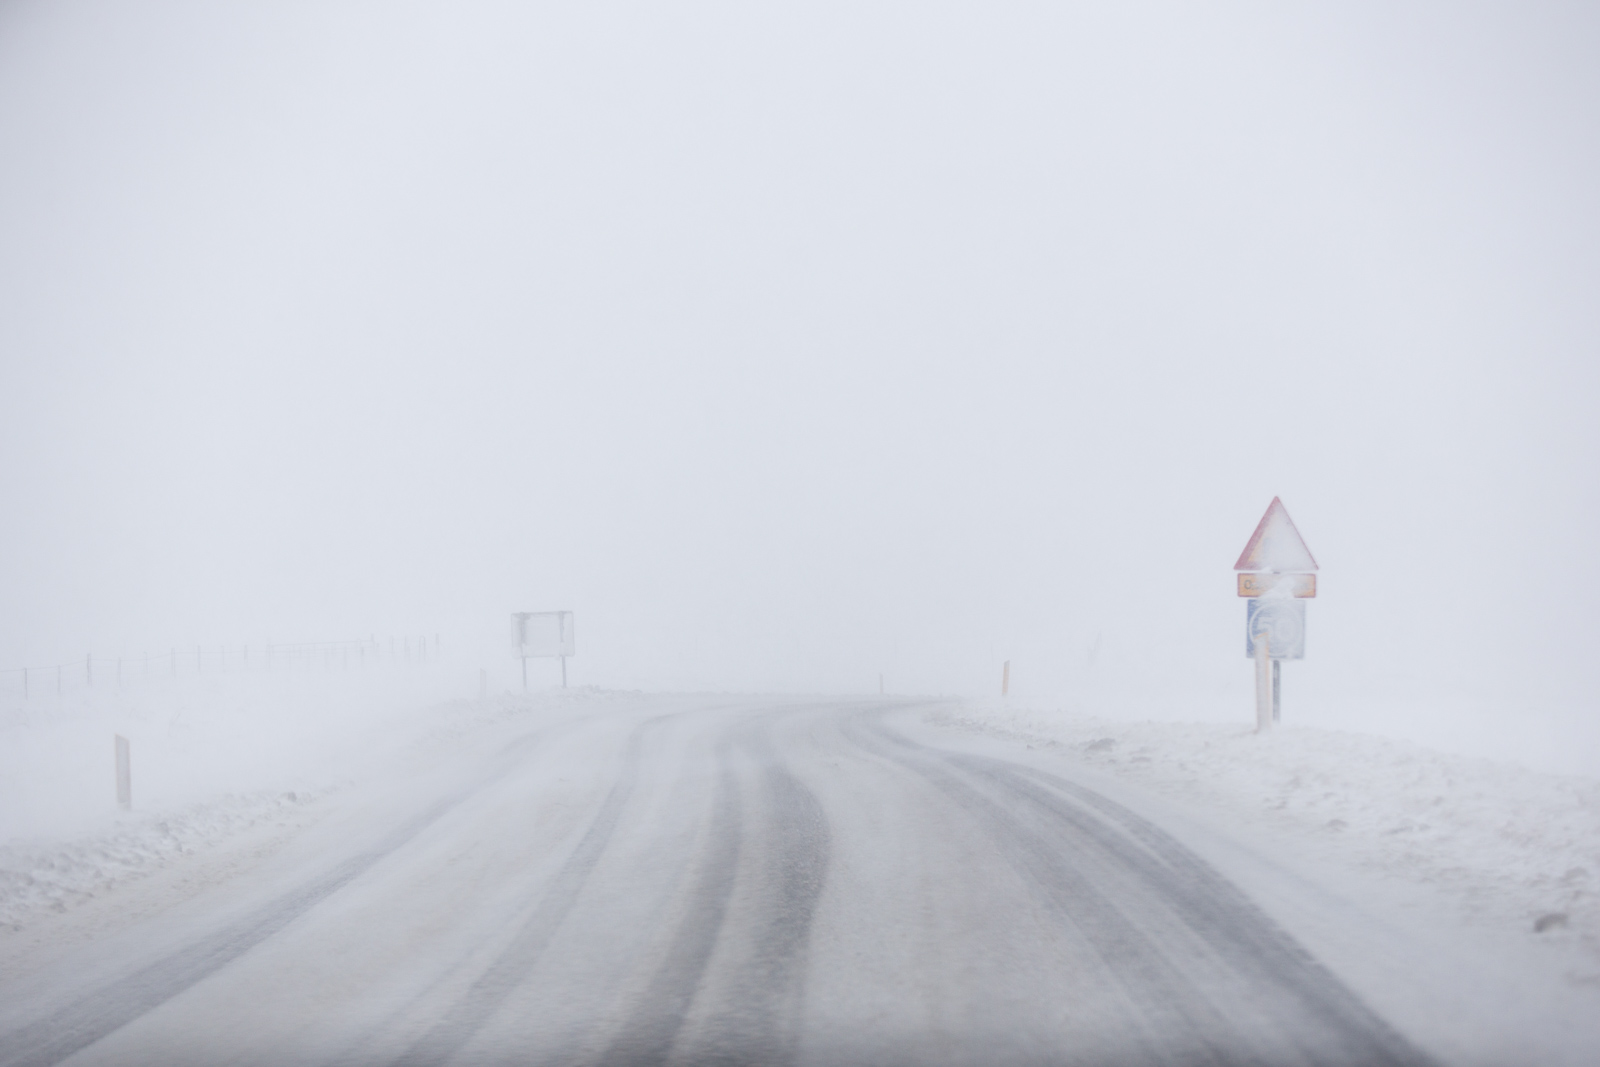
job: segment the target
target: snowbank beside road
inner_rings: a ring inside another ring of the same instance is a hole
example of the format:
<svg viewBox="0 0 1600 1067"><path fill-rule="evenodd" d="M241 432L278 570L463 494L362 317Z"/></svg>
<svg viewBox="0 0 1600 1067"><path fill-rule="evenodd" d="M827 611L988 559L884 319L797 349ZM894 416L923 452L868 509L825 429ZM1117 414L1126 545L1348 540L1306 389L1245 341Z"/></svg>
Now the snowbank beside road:
<svg viewBox="0 0 1600 1067"><path fill-rule="evenodd" d="M131 819L108 833L86 836L66 842L13 842L0 844L0 929L20 930L36 916L47 911L62 912L238 834L265 825L285 823L298 814L293 809L314 799L303 791L275 794L229 795L172 812Z"/></svg>
<svg viewBox="0 0 1600 1067"><path fill-rule="evenodd" d="M567 690L532 695L440 702L388 711L355 704L344 691L323 700L262 709L247 717L230 705L188 714L189 721L167 722L162 715L131 716L125 707L83 708L70 718L13 724L0 735L10 751L0 764L11 809L0 823L0 931L18 932L52 913L64 912L154 874L249 837L274 838L318 819L329 795L368 781L434 763L498 727L574 713L620 696L588 690ZM113 729L138 730L134 752L134 811L117 814L109 785L109 742ZM97 775L78 783L60 769L86 753ZM84 810L62 812L70 801Z"/></svg>
<svg viewBox="0 0 1600 1067"><path fill-rule="evenodd" d="M1156 722L1118 722L1066 717L1065 713L968 704L930 713L935 724L1047 746L1187 804L1201 806L1242 827L1263 827L1291 834L1328 859L1376 874L1434 887L1469 919L1567 945L1578 952L1571 981L1600 984L1600 780L1542 773L1490 761L1442 754L1400 740L1290 726L1261 736L1245 725Z"/></svg>

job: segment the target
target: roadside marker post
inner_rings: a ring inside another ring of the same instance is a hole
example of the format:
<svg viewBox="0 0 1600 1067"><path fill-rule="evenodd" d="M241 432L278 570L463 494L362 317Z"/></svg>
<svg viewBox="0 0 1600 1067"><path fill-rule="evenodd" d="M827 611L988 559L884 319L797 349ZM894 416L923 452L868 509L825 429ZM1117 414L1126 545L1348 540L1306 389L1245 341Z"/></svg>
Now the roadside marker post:
<svg viewBox="0 0 1600 1067"><path fill-rule="evenodd" d="M128 739L119 734L114 736L117 804L122 811L131 810L131 771L130 748Z"/></svg>
<svg viewBox="0 0 1600 1067"><path fill-rule="evenodd" d="M1002 697L1008 696L1009 682L1010 665L1009 660L1004 661L1002 675Z"/></svg>
<svg viewBox="0 0 1600 1067"><path fill-rule="evenodd" d="M1246 655L1255 661L1257 731L1263 733L1281 720L1281 665L1284 660L1304 659L1306 600L1316 597L1318 565L1278 497L1274 497L1235 565L1237 596L1246 599Z"/></svg>

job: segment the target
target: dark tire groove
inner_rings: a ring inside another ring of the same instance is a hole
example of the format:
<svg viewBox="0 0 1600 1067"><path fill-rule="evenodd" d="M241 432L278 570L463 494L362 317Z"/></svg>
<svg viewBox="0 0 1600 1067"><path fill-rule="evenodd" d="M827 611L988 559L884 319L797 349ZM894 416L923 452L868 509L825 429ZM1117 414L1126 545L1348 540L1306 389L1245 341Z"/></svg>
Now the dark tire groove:
<svg viewBox="0 0 1600 1067"><path fill-rule="evenodd" d="M1185 1064L1275 1064L1288 1063L1422 1067L1430 1062L1235 887L1181 843L1131 811L1086 788L1042 772L991 758L940 752L910 743L864 715L844 729L862 747L919 774L972 814L1002 843L1014 866L1034 884L1041 896L1088 937L1115 976L1154 1026L1152 1034L1184 1034ZM1143 891L1155 896L1199 939L1251 997L1250 1010L1264 1010L1290 1039L1292 1050L1255 1048L1153 941L1083 872L1096 864L1134 876ZM1137 1062L1165 1062L1169 1057L1153 1045L1133 1057Z"/></svg>
<svg viewBox="0 0 1600 1067"><path fill-rule="evenodd" d="M753 949L732 983L733 995L716 1008L710 1029L713 1035L706 1048L695 1050L693 1063L710 1067L777 1067L793 1063L797 1052L810 933L815 911L826 882L831 838L824 809L814 794L776 759L766 732L752 733L746 745L758 761L765 825L761 839L766 842L759 882L760 911L753 937Z"/></svg>
<svg viewBox="0 0 1600 1067"><path fill-rule="evenodd" d="M1259 982L1276 984L1302 1005L1313 1006L1329 1030L1341 1036L1354 1063L1426 1063L1393 1028L1363 1004L1337 977L1276 924L1245 894L1170 835L1124 807L1081 786L1030 768L1021 768L977 757L992 775L1008 779L1012 790L1089 836L1151 882L1160 882L1168 891L1168 902L1209 946L1233 968Z"/></svg>
<svg viewBox="0 0 1600 1067"><path fill-rule="evenodd" d="M613 785L589 827L506 948L439 1022L395 1062L397 1067L429 1067L448 1061L488 1020L531 971L579 897L588 878L603 853L635 788L645 732L670 717L664 716L643 722L630 734L618 779Z"/></svg>
<svg viewBox="0 0 1600 1067"><path fill-rule="evenodd" d="M605 1067L641 1067L666 1063L703 979L723 924L736 879L741 845L741 804L727 743L717 749L718 774L706 844L690 894L688 912L679 925L663 959L640 1001L598 1062Z"/></svg>

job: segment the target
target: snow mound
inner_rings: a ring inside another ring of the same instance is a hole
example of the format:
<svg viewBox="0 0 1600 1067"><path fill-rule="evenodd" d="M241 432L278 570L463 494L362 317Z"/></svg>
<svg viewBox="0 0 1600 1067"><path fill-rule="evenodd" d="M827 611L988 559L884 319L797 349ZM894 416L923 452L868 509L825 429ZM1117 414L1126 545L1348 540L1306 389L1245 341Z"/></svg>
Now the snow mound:
<svg viewBox="0 0 1600 1067"><path fill-rule="evenodd" d="M151 808L61 833L24 826L24 832L0 839L0 930L19 930L51 913L65 912L187 858L199 856L252 830L274 826L286 829L312 815L304 806L362 781L431 765L474 738L499 738L496 730L533 721L551 722L642 699L639 694L575 688L481 699L435 702L396 711L350 709L316 701L264 722L259 716L243 724L218 713L193 715L198 724L180 737L174 729L152 731L135 749L136 781L159 780L177 770L196 767L229 769L231 778L275 787L226 791L209 789L212 778L190 783L185 792L139 800ZM0 737L31 742L31 763L18 760L5 769L14 796L59 799L50 793L51 754L109 740L115 721L90 709L82 730ZM166 775L145 769L177 737L183 758L166 760ZM34 809L48 810L47 800L37 800ZM25 750L14 743L13 756Z"/></svg>
<svg viewBox="0 0 1600 1067"><path fill-rule="evenodd" d="M12 842L0 845L0 928L19 929L42 913L64 911L250 829L289 820L297 808L316 799L304 790L291 792L227 795L171 813L131 819L109 833L87 836L71 842Z"/></svg>

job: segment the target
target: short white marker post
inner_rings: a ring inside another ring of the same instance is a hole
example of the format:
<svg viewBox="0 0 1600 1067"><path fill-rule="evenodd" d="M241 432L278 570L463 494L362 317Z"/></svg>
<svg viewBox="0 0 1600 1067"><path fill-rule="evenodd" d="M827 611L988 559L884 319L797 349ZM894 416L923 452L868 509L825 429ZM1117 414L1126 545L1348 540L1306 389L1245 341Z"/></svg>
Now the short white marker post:
<svg viewBox="0 0 1600 1067"><path fill-rule="evenodd" d="M1272 728L1274 716L1274 709L1272 677L1274 664L1270 657L1268 632L1264 628L1254 633L1257 733L1266 732Z"/></svg>
<svg viewBox="0 0 1600 1067"><path fill-rule="evenodd" d="M1007 696L1009 689L1009 661L1004 661L1002 677L1002 697Z"/></svg>
<svg viewBox="0 0 1600 1067"><path fill-rule="evenodd" d="M128 739L120 735L115 735L116 788L118 807L125 811L131 810L131 781L130 748Z"/></svg>

